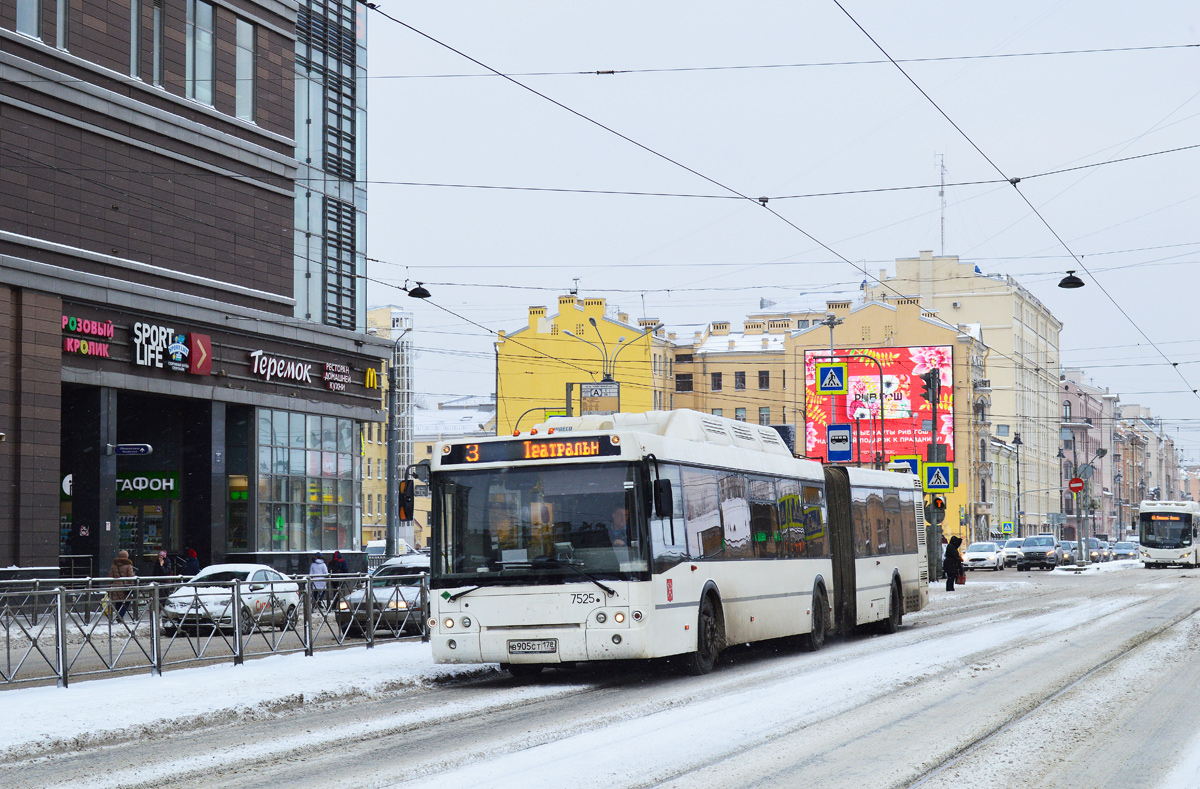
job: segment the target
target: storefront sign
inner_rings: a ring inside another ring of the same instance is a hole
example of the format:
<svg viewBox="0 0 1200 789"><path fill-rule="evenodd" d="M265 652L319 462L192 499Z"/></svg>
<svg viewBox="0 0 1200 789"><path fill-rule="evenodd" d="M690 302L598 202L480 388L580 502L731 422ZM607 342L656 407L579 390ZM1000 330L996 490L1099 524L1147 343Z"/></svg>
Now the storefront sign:
<svg viewBox="0 0 1200 789"><path fill-rule="evenodd" d="M62 327L63 331L95 337L109 339L114 336L114 326L112 321L99 321L62 315ZM63 337L63 352L82 355L110 358L108 343L92 339L82 339L74 337Z"/></svg>
<svg viewBox="0 0 1200 789"><path fill-rule="evenodd" d="M209 335L192 332L188 334L189 355L188 372L194 375L210 375L212 364L212 342Z"/></svg>
<svg viewBox="0 0 1200 789"><path fill-rule="evenodd" d="M140 322L133 324L132 337L134 352L134 364L159 368L165 367L178 372L188 372L188 357L190 352L184 334L178 333L170 327Z"/></svg>
<svg viewBox="0 0 1200 789"><path fill-rule="evenodd" d="M368 367L365 376L364 387L368 389L378 389L378 373L374 367Z"/></svg>
<svg viewBox="0 0 1200 789"><path fill-rule="evenodd" d="M274 379L288 380L303 383L312 383L312 364L282 357L268 356L261 349L249 353L252 360L252 373L262 377L268 382Z"/></svg>
<svg viewBox="0 0 1200 789"><path fill-rule="evenodd" d="M324 366L324 380L330 391L343 392L346 390L346 384L351 383L350 368L346 365L331 363L326 362Z"/></svg>
<svg viewBox="0 0 1200 789"><path fill-rule="evenodd" d="M116 490L118 499L179 499L179 473L172 471L148 471L144 472L118 473L116 477ZM67 499L73 497L73 475L68 474L63 478L61 486L62 492L60 498Z"/></svg>

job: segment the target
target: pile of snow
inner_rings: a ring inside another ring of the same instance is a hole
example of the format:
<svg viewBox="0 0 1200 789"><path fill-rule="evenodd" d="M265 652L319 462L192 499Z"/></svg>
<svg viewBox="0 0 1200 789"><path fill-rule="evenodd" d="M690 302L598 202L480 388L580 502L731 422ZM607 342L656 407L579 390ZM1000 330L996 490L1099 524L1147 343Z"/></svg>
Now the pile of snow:
<svg viewBox="0 0 1200 789"><path fill-rule="evenodd" d="M226 664L168 671L158 678L142 674L76 683L67 688L43 687L0 691L6 715L0 717L0 756L25 754L87 745L108 739L183 726L200 725L236 717L252 717L307 703L319 703L345 697L375 696L406 686L417 686L498 671L498 665L466 666L434 665L428 643L410 642L377 645L374 649L353 649L318 652L311 658L299 653L266 657L237 666Z"/></svg>

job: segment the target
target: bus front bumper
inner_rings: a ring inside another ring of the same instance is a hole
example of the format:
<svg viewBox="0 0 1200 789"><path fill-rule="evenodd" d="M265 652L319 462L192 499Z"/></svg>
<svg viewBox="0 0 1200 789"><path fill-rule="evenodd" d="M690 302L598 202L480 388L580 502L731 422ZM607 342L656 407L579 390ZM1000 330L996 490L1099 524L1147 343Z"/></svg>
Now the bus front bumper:
<svg viewBox="0 0 1200 789"><path fill-rule="evenodd" d="M599 628L573 626L558 628L498 629L456 633L434 633L430 639L435 663L484 663L552 665L562 663L622 659L648 658L646 629L638 627Z"/></svg>

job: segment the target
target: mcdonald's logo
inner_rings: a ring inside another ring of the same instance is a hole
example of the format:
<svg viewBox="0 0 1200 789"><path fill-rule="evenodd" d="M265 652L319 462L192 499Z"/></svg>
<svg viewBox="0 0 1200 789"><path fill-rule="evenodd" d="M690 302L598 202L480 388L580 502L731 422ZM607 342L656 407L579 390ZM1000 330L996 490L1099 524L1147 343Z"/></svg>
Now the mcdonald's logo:
<svg viewBox="0 0 1200 789"><path fill-rule="evenodd" d="M373 366L366 369L365 387L369 389L378 389L378 375L376 370Z"/></svg>

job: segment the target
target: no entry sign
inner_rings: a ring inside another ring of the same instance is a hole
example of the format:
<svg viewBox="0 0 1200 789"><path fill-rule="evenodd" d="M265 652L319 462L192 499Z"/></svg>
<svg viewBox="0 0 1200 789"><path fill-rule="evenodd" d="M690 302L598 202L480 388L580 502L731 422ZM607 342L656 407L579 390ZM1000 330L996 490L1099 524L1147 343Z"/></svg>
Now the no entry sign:
<svg viewBox="0 0 1200 789"><path fill-rule="evenodd" d="M1084 487L1084 480L1078 477L1073 477L1068 484L1068 489L1074 493L1079 493L1083 491Z"/></svg>

